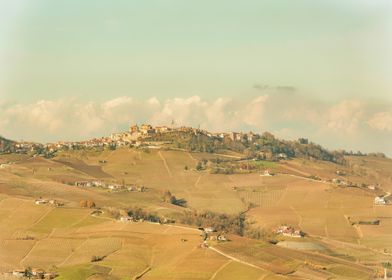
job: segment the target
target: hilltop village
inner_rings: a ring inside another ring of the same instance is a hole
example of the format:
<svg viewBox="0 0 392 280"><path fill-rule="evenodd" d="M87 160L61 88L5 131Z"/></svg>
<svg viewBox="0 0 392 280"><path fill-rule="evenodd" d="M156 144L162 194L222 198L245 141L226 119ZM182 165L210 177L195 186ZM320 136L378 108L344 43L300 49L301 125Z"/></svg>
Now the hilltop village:
<svg viewBox="0 0 392 280"><path fill-rule="evenodd" d="M75 150L83 148L91 148L106 147L111 148L123 146L133 146L137 147L145 144L147 145L152 141L154 137L159 137L165 134L172 134L183 133L192 134L196 136L201 135L206 136L211 139L217 139L236 142L249 143L254 143L256 139L260 139L261 135L251 132L246 133L240 132L232 132L226 133L224 132L212 133L205 130L183 126L179 127L159 126L153 126L149 124L143 124L139 126L136 123L130 126L128 131L113 133L107 137L95 138L83 141L60 141L53 143L42 144L34 142L28 142L22 141L13 143L12 148L13 152L18 153L40 153L44 151L51 153L65 149Z"/></svg>

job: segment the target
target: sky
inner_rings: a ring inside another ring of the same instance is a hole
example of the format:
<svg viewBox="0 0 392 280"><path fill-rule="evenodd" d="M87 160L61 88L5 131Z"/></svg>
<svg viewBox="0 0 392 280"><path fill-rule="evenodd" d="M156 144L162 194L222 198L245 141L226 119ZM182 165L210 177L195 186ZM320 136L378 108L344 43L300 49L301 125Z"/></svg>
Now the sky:
<svg viewBox="0 0 392 280"><path fill-rule="evenodd" d="M232 1L228 0L186 0L117 1L95 0L72 1L46 0L0 0L0 134L10 139L39 141L76 140L101 136L127 129L130 123L169 124L173 119L177 125L189 125L215 131L269 131L282 138L291 139L306 137L331 149L361 150L365 152L380 151L392 156L392 74L392 0L257 0Z"/></svg>

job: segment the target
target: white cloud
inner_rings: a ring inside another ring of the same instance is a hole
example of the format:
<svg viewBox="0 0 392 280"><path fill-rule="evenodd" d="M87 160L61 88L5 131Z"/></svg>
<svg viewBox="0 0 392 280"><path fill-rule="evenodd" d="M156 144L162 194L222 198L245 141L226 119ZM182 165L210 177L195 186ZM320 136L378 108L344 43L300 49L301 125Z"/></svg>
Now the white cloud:
<svg viewBox="0 0 392 280"><path fill-rule="evenodd" d="M382 131L392 131L392 112L381 112L374 114L367 122L367 123L371 128Z"/></svg>
<svg viewBox="0 0 392 280"><path fill-rule="evenodd" d="M355 132L359 125L361 121L363 114L363 106L361 102L357 100L344 100L330 108L327 113L327 127L333 130L338 131L344 131L350 133Z"/></svg>
<svg viewBox="0 0 392 280"><path fill-rule="evenodd" d="M385 137L391 136L392 128L392 112L388 108L389 104L378 104L354 99L341 101L334 104L324 102L297 95L283 96L268 94L264 94L251 98L245 98L241 100L234 98L221 97L211 100L206 100L197 95L185 98L172 98L164 100L159 100L154 97L143 100L139 100L124 96L102 102L89 102L76 99L42 100L26 104L13 104L5 102L0 103L0 134L6 137L17 140L21 139L38 141L77 140L108 135L113 132L126 130L131 123L150 123L156 125L170 125L173 119L176 125L198 126L211 131L241 131L250 130L258 132L269 131L283 137L307 137L315 141L336 147L344 147L348 149L360 149L359 139L364 147L369 150L388 150L388 145L382 142ZM373 149L372 144L375 138L378 142L378 146Z"/></svg>
<svg viewBox="0 0 392 280"><path fill-rule="evenodd" d="M244 121L247 125L256 127L260 128L263 122L263 117L264 109L265 105L268 100L268 95L263 95L256 98L249 103L244 109L242 113L244 117Z"/></svg>

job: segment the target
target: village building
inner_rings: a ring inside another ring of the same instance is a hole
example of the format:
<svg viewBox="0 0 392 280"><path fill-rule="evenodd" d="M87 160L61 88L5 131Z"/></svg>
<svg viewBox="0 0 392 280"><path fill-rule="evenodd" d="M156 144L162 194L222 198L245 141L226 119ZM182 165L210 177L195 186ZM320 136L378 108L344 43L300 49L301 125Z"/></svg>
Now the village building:
<svg viewBox="0 0 392 280"><path fill-rule="evenodd" d="M140 128L140 131L143 136L150 135L154 134L155 133L155 129L151 126L153 125L146 124L142 124Z"/></svg>
<svg viewBox="0 0 392 280"><path fill-rule="evenodd" d="M273 176L273 174L269 169L265 169L267 170L264 170L263 176Z"/></svg>

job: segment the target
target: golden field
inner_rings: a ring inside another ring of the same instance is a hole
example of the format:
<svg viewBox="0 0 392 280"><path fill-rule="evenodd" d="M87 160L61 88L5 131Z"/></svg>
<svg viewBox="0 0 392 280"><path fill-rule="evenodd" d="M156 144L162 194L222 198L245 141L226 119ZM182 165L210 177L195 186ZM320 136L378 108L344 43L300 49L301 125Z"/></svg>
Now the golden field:
<svg viewBox="0 0 392 280"><path fill-rule="evenodd" d="M241 174L212 174L207 170L195 171L197 160L214 156L207 154L152 149L147 152L137 149L119 148L114 151L78 151L62 152L52 159L36 158L14 155L0 156L1 162L12 162L0 171L0 272L31 266L57 271L59 279L137 279L197 279L371 279L382 268L380 263L390 261L392 250L392 206L374 206L375 196L392 190L392 160L369 157L348 157L349 164L342 166L330 163L297 159L271 164L276 176L261 176L264 170ZM230 241L221 243L210 241L210 248L201 248L201 232L194 227L176 224L164 225L145 222L122 223L105 214L98 216L92 215L93 209L80 208L79 200L92 199L98 207L124 209L136 206L167 216L179 214L186 209L162 201L161 192L169 189L176 197L186 199L188 209L233 214L244 212L253 227L270 233L277 227L284 224L299 228L308 235L304 238L278 237L288 246L277 246L265 241L230 235ZM147 192L114 192L99 187L74 187L73 182L93 180L147 186ZM381 190L337 186L327 181L337 177L336 170L345 171L344 178L353 182L381 185ZM62 201L64 206L35 205L34 200L40 197ZM352 224L356 220L380 220L379 225ZM91 262L93 256L104 256L102 260ZM318 176L323 180L314 180L308 176Z"/></svg>

